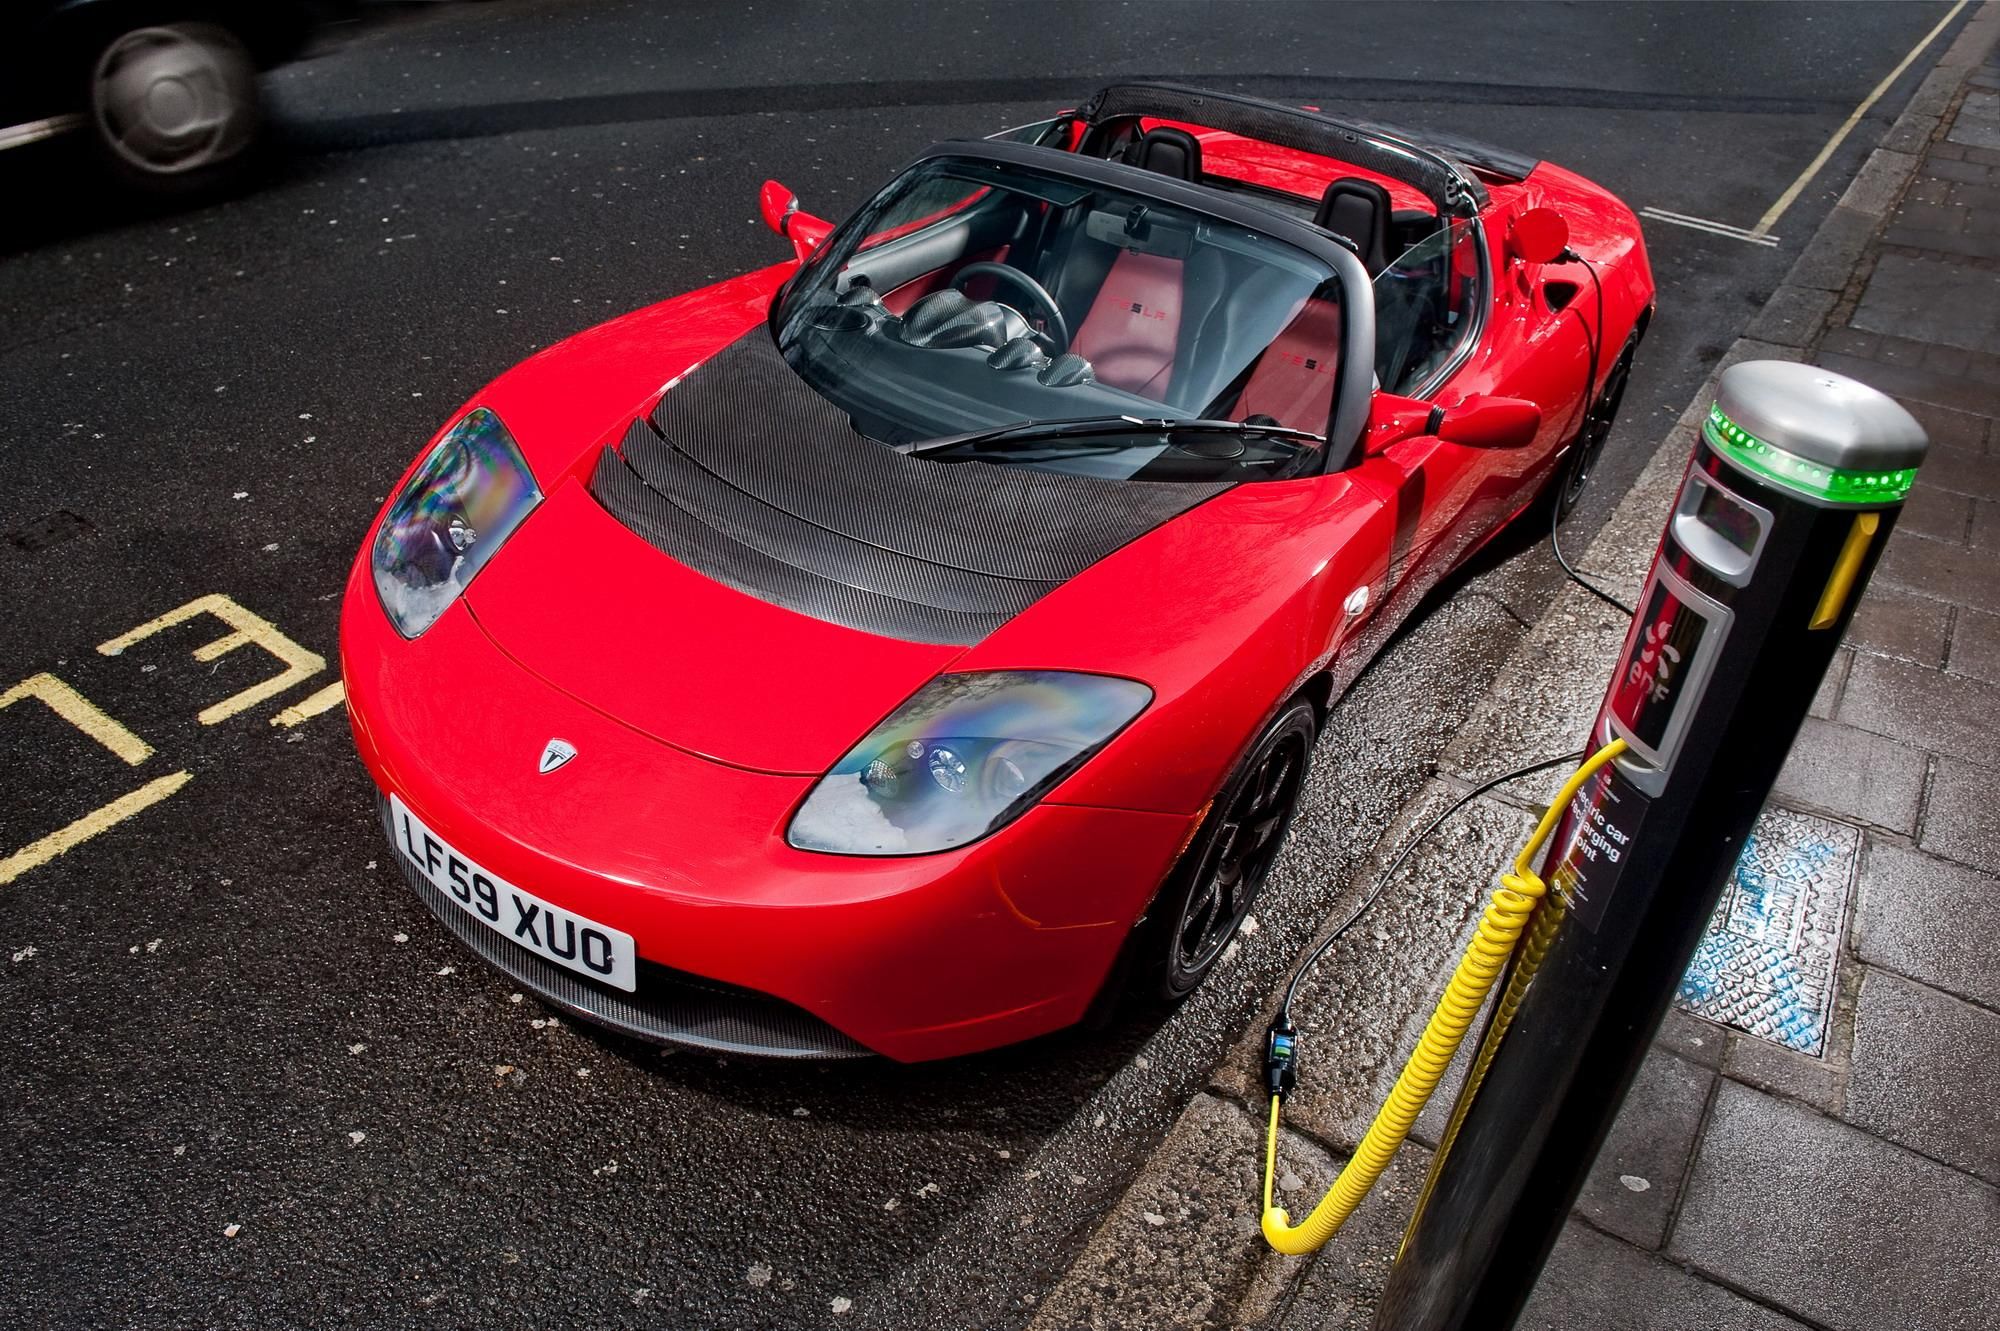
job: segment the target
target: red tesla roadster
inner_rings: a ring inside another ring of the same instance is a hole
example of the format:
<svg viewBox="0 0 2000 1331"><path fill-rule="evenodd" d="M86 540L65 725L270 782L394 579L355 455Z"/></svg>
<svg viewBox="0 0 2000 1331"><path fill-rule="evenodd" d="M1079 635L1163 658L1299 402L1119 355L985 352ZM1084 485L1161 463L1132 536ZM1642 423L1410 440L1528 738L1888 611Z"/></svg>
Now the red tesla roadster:
<svg viewBox="0 0 2000 1331"><path fill-rule="evenodd" d="M1123 84L1044 124L928 149L838 227L767 183L763 210L797 257L631 313L535 355L482 389L415 460L367 536L346 589L340 644L353 732L408 882L450 930L520 985L571 1012L642 1038L767 1056L930 1059L993 1047L1073 1024L1114 988L1182 996L1215 965L1280 851L1325 710L1431 586L1546 490L1573 499L1607 430L1655 293L1637 221L1619 200L1561 168L1479 145L1334 120L1311 110L1161 84Z"/></svg>

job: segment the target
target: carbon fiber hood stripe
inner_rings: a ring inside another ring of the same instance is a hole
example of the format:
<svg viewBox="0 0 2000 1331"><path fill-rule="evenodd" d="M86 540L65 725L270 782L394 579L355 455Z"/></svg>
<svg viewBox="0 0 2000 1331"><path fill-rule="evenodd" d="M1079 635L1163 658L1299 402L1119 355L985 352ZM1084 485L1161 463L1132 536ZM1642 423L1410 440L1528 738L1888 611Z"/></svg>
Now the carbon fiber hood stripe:
<svg viewBox="0 0 2000 1331"><path fill-rule="evenodd" d="M907 456L856 433L844 414L794 375L761 327L703 364L663 398L649 419L634 420L618 450L605 450L590 480L590 492L617 520L678 561L762 600L861 630L910 641L970 645L1097 560L1229 487L1225 484L1122 482L966 461L948 463Z"/></svg>

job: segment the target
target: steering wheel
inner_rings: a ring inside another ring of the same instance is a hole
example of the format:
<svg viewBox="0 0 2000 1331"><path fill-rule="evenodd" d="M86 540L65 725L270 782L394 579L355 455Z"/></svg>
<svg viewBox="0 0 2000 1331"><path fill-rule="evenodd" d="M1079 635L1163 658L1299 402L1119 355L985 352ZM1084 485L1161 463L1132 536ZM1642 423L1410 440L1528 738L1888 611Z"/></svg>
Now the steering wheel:
<svg viewBox="0 0 2000 1331"><path fill-rule="evenodd" d="M959 269L952 281L952 288L961 290L968 280L982 276L991 277L1004 284L1010 284L1018 291L1028 296L1036 314L1040 315L1048 327L1045 336L1051 344L1050 355L1059 356L1067 350L1070 342L1070 330L1060 307L1044 287L1030 275L1005 263L982 261L968 264Z"/></svg>

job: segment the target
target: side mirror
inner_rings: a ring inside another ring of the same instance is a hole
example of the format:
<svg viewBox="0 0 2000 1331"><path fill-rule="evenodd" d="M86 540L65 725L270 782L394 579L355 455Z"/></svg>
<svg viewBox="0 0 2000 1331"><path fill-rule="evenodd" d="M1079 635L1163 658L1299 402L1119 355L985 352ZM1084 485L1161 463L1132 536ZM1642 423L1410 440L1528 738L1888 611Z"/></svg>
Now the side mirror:
<svg viewBox="0 0 2000 1331"><path fill-rule="evenodd" d="M761 215L767 226L778 235L786 236L792 216L797 213L799 206L796 195L776 180L766 180L761 187L759 197Z"/></svg>
<svg viewBox="0 0 2000 1331"><path fill-rule="evenodd" d="M1506 248L1511 255L1528 263L1539 265L1553 262L1564 254L1568 246L1569 228L1562 214L1550 207L1534 207L1521 212L1511 221L1506 238Z"/></svg>
<svg viewBox="0 0 2000 1331"><path fill-rule="evenodd" d="M1361 450L1363 457L1378 456L1397 441L1432 432L1431 423L1436 410L1429 402L1378 391L1374 396Z"/></svg>
<svg viewBox="0 0 2000 1331"><path fill-rule="evenodd" d="M775 180L767 180L761 187L759 195L760 212L766 224L773 232L790 240L798 258L802 261L810 255L832 230L832 224L822 219L800 211L797 195Z"/></svg>
<svg viewBox="0 0 2000 1331"><path fill-rule="evenodd" d="M1482 395L1474 395L1441 412L1441 418L1432 430L1440 439L1469 447L1507 449L1522 447L1533 442L1541 426L1543 410L1535 403L1521 399Z"/></svg>

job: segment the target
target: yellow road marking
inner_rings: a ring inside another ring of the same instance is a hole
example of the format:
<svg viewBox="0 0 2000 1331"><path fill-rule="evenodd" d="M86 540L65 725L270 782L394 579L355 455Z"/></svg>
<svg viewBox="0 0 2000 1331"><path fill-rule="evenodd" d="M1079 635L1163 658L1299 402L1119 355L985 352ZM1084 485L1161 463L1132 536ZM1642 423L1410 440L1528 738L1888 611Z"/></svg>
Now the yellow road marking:
<svg viewBox="0 0 2000 1331"><path fill-rule="evenodd" d="M294 727L311 718L340 705L344 700L344 682L337 681L312 694L300 702L282 710L270 719L270 724L288 727Z"/></svg>
<svg viewBox="0 0 2000 1331"><path fill-rule="evenodd" d="M1968 0L1958 1L1884 78L1853 111L1803 171L1774 203L1752 230L1753 236L1765 236L1871 108L1966 6Z"/></svg>
<svg viewBox="0 0 2000 1331"><path fill-rule="evenodd" d="M154 751L149 745L52 674L39 673L0 694L0 710L26 698L37 698L64 720L102 745L131 766L144 762Z"/></svg>
<svg viewBox="0 0 2000 1331"><path fill-rule="evenodd" d="M172 795L191 779L191 773L184 770L154 780L16 852L0 861L0 886L7 883Z"/></svg>
<svg viewBox="0 0 2000 1331"><path fill-rule="evenodd" d="M224 636L195 649L192 654L197 661L205 663L212 661L225 654L249 643L251 639L246 633L239 631Z"/></svg>
<svg viewBox="0 0 2000 1331"><path fill-rule="evenodd" d="M315 675L325 668L324 658L299 646L267 621L222 594L211 594L189 602L102 644L96 650L105 655L116 656L135 643L204 613L223 621L235 631L193 650L195 659L207 662L247 644L254 644L284 662L287 668L281 673L210 706L197 715L201 725L213 725L262 702Z"/></svg>

